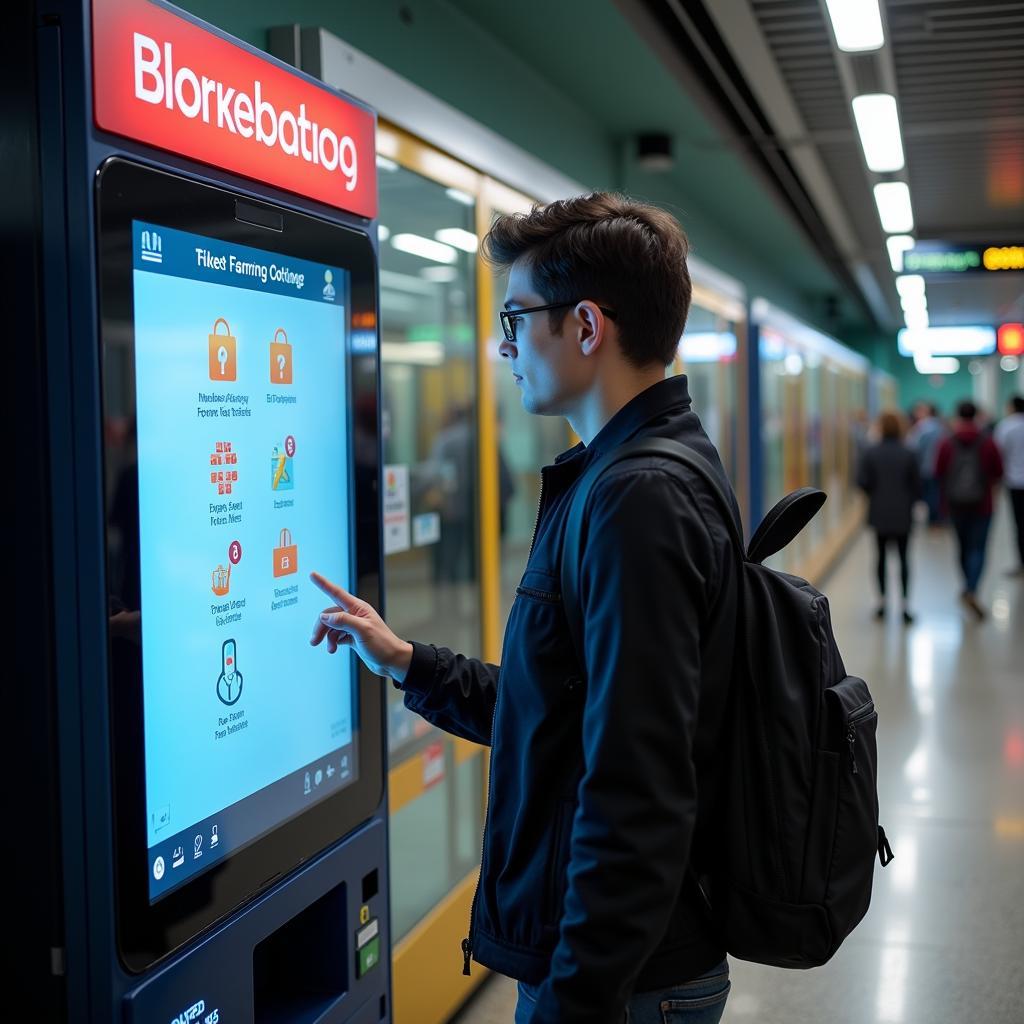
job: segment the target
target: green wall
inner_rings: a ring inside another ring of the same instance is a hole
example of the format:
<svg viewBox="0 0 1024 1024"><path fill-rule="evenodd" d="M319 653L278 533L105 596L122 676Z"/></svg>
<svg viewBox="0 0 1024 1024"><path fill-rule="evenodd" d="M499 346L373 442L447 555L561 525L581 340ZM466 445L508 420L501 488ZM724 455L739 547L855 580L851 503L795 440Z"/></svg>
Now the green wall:
<svg viewBox="0 0 1024 1024"><path fill-rule="evenodd" d="M775 197L625 20L611 0L520 0L514 5L487 0L294 0L287 4L269 0L181 0L187 10L263 49L267 45L267 29L282 24L320 25L589 188L621 188L667 207L683 222L696 255L743 282L752 296L759 295L840 338L867 328L862 309L846 293ZM645 174L624 158L630 138L641 130L666 130L675 138L676 164L667 174ZM840 298L840 321L828 324L822 319L827 293Z"/></svg>

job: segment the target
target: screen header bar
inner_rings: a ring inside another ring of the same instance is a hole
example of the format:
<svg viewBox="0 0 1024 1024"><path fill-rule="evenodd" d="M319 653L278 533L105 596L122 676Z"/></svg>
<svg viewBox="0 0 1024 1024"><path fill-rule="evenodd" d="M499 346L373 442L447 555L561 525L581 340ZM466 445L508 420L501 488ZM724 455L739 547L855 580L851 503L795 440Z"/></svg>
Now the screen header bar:
<svg viewBox="0 0 1024 1024"><path fill-rule="evenodd" d="M344 277L338 269L296 258L135 220L132 226L134 270L147 272L339 305L344 303L344 291L339 292Z"/></svg>

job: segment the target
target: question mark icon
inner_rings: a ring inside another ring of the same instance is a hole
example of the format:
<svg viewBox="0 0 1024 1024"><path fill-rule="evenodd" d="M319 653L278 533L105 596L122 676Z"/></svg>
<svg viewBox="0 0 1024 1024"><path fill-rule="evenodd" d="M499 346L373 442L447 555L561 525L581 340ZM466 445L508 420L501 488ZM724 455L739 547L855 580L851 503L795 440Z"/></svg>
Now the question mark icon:
<svg viewBox="0 0 1024 1024"><path fill-rule="evenodd" d="M222 377L225 373L225 367L228 357L226 346L222 345L218 349L217 356L220 367L220 370Z"/></svg>
<svg viewBox="0 0 1024 1024"><path fill-rule="evenodd" d="M286 357L282 354L277 354L277 362L279 369L279 376L281 380L283 380L285 363L286 363Z"/></svg>

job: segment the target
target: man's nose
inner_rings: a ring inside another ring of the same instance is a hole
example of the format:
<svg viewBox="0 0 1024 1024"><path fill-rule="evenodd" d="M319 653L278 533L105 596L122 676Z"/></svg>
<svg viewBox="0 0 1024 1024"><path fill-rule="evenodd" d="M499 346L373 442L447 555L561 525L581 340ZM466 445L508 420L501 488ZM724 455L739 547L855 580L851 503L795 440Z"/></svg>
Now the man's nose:
<svg viewBox="0 0 1024 1024"><path fill-rule="evenodd" d="M516 349L514 343L508 341L508 339L503 337L499 345L498 352L503 358L510 359L514 357L516 353Z"/></svg>

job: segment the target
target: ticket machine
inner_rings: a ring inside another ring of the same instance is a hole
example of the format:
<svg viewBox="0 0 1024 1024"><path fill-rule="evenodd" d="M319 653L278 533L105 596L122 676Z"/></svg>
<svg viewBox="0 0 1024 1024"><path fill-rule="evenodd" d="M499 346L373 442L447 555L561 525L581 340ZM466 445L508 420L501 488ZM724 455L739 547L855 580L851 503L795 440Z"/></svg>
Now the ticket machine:
<svg viewBox="0 0 1024 1024"><path fill-rule="evenodd" d="M314 570L379 606L381 580L375 146L374 111L170 6L150 0L59 0L34 24L38 133L38 310L47 496L44 534L53 628L48 631L53 850L60 896L52 968L63 980L65 1019L180 1024L390 1021L386 787L381 684L345 649L332 656L309 642L318 611L331 602L309 580Z"/></svg>

